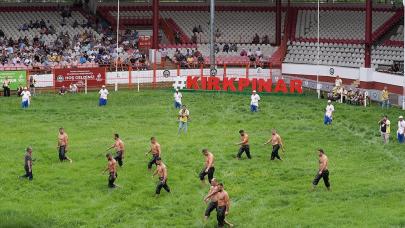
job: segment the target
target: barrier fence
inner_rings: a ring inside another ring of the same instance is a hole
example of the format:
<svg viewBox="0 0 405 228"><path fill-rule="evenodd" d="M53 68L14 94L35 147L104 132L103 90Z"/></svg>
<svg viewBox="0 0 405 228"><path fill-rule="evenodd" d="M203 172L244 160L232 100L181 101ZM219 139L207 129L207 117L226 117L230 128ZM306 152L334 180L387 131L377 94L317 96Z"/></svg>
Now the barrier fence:
<svg viewBox="0 0 405 228"><path fill-rule="evenodd" d="M127 71L108 72L106 67L82 68L60 68L53 69L51 73L39 73L35 71L26 71L26 83L21 86L29 85L30 78L35 79L35 87L41 90L57 91L63 86L68 87L72 84L76 84L81 92L86 88L89 90L94 90L99 88L103 85L110 87L135 89L142 88L167 88L172 87L173 82L179 77L196 76L212 76L214 75L222 80L225 77L238 79L239 78L270 78L276 73L281 71L274 69L253 68L249 64L238 67L227 67L226 64L217 68L215 74L203 65L198 68L189 69L185 69L178 67L175 69L157 69L157 65L152 66L152 70L148 70L134 69L130 66Z"/></svg>
<svg viewBox="0 0 405 228"><path fill-rule="evenodd" d="M156 64L151 67L153 70L141 70L141 68L134 69L129 66L127 71L109 72L107 67L79 68L70 68L54 69L49 73L42 73L32 70L20 71L0 71L0 82L7 76L12 79L12 92L19 85L28 87L31 76L35 81L36 92L52 92L57 93L61 86L65 86L68 91L70 84L75 83L78 88L78 92L87 92L87 90L98 90L103 85L115 90L126 89L133 89L138 90L145 89L174 88L173 85L178 83L179 89L184 89L185 83L184 81L187 76L203 77L208 77L213 74L207 66L202 65L198 68L189 69L185 69L178 67L174 69L158 69L161 64ZM229 67L225 64L216 68L215 77L222 81L225 77L229 79L235 79L236 82L243 78L252 79L272 79L272 83L276 84L279 79L283 79L287 85L293 80L300 80L302 83L302 88L309 90L316 90L316 81L291 75L282 75L280 69L270 69L254 68L248 64L237 67ZM368 93L371 100L380 101L380 91L373 89L367 89ZM391 94L390 99L392 104L402 105L403 100L403 96L396 94ZM322 91L327 92L332 91L334 83L320 82ZM181 83L179 83L179 78L183 78Z"/></svg>

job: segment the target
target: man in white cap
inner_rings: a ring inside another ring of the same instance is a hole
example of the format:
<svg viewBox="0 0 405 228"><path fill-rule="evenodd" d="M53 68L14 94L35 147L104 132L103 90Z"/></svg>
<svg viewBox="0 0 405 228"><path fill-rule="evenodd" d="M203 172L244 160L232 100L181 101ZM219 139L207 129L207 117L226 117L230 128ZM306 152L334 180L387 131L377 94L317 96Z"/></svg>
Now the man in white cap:
<svg viewBox="0 0 405 228"><path fill-rule="evenodd" d="M180 109L182 105L182 95L177 88L174 94L174 101L175 99L174 105L176 109Z"/></svg>
<svg viewBox="0 0 405 228"><path fill-rule="evenodd" d="M260 99L260 97L256 92L256 90L253 90L252 92L251 99L250 108L251 112L257 112L258 110L259 103Z"/></svg>
<svg viewBox="0 0 405 228"><path fill-rule="evenodd" d="M22 104L22 108L28 108L30 104L31 97L31 93L27 90L27 87L24 87L24 89L22 93L21 92L22 101L21 106Z"/></svg>
<svg viewBox="0 0 405 228"><path fill-rule="evenodd" d="M107 103L107 98L109 93L104 84L99 92L100 95L99 100L99 106L105 106Z"/></svg>
<svg viewBox="0 0 405 228"><path fill-rule="evenodd" d="M328 100L328 103L325 110L326 110L324 117L324 124L327 125L331 125L332 123L334 108L333 104L332 104L331 100Z"/></svg>
<svg viewBox="0 0 405 228"><path fill-rule="evenodd" d="M404 144L404 136L405 126L405 122L403 118L403 116L399 116L398 126L397 135L398 142L402 144L403 142Z"/></svg>

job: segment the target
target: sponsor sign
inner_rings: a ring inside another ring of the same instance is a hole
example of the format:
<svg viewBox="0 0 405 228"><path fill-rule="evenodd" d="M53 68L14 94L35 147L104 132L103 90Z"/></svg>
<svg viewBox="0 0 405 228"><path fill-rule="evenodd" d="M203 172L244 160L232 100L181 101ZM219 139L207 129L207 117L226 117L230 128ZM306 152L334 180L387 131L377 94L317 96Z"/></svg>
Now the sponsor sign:
<svg viewBox="0 0 405 228"><path fill-rule="evenodd" d="M55 88L59 88L63 86L67 87L74 82L79 87L84 87L87 79L87 87L100 87L105 84L106 80L106 75L105 68L97 68L73 68L59 69L55 69L54 72Z"/></svg>
<svg viewBox="0 0 405 228"><path fill-rule="evenodd" d="M27 84L26 79L26 71L0 71L0 80L1 86L0 86L2 89L3 81L4 81L6 77L10 80L10 89L12 90L16 90L20 84L23 88Z"/></svg>

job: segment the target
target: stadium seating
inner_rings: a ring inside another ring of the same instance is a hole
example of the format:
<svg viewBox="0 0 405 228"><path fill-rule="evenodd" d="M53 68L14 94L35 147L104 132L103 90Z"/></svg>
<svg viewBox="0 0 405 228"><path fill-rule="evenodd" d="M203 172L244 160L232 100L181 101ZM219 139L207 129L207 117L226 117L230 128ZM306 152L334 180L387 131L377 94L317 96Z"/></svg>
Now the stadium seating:
<svg viewBox="0 0 405 228"><path fill-rule="evenodd" d="M320 57L319 64L322 65L337 66L356 67L360 67L364 65L364 45L358 44L348 44L326 43L320 43ZM286 57L285 56L284 62L289 63L316 64L317 64L317 44L312 42L296 42L294 41L289 44Z"/></svg>
<svg viewBox="0 0 405 228"><path fill-rule="evenodd" d="M378 45L373 47L372 52L372 62L374 67L376 68L380 65L391 65L396 61L403 61L404 59L404 54L403 47L387 46L382 45Z"/></svg>
<svg viewBox="0 0 405 228"><path fill-rule="evenodd" d="M365 26L365 11L321 10L320 13L320 37L328 39L337 39L360 40L364 40ZM317 10L298 10L297 23L295 34L296 34L296 38L317 38ZM373 33L391 17L395 14L391 11L373 11L372 24Z"/></svg>
<svg viewBox="0 0 405 228"><path fill-rule="evenodd" d="M62 18L58 11L19 11L17 12L4 12L0 13L0 27L8 38L10 37L16 40L21 37L22 38L26 37L31 41L35 36L40 37L40 29L31 29L24 31L19 31L19 27L24 23L29 23L31 19L31 21L41 20L42 19L46 22L49 20L49 23L46 23L48 26L52 25L55 29L56 33L54 34L44 35L45 41L46 44L50 45L56 40L57 36L60 32L66 32L72 37L75 35L83 33L85 31L91 32L95 35L97 39L101 38L100 34L90 28L83 28L79 25L77 28L73 28L72 25L75 20L81 25L83 21L87 22L87 19L78 11L73 11L71 17L65 19L67 24L64 26L61 25Z"/></svg>
<svg viewBox="0 0 405 228"><path fill-rule="evenodd" d="M221 36L216 40L220 43L224 42L241 43L251 43L255 34L257 33L261 39L264 35L268 35L270 41L274 43L275 37L275 12L268 12L264 11L260 12L252 11L218 11L216 14L216 28L220 30ZM161 11L161 16L165 19L173 19L183 32L191 38L193 27L201 25L203 32L200 37L197 38L198 43L209 43L209 11L169 11ZM151 11L135 11L121 11L120 14L124 19L149 19L153 16ZM116 17L117 13L116 11L110 11L111 16ZM282 20L282 25L283 27L285 13L283 13Z"/></svg>

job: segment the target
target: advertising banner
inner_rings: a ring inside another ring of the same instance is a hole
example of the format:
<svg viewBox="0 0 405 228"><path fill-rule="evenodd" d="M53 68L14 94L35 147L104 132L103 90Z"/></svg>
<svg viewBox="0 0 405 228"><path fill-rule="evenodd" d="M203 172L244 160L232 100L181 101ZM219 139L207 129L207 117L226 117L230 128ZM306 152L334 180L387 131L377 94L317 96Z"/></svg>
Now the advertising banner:
<svg viewBox="0 0 405 228"><path fill-rule="evenodd" d="M106 80L106 75L105 68L97 68L75 68L55 69L54 72L55 88L59 88L63 86L68 87L74 83L79 87L84 87L87 78L87 87L100 87L105 84Z"/></svg>
<svg viewBox="0 0 405 228"><path fill-rule="evenodd" d="M12 90L16 90L19 85L24 86L22 87L26 86L26 71L0 71L0 78L1 88L4 81L6 77L10 80L10 89Z"/></svg>

